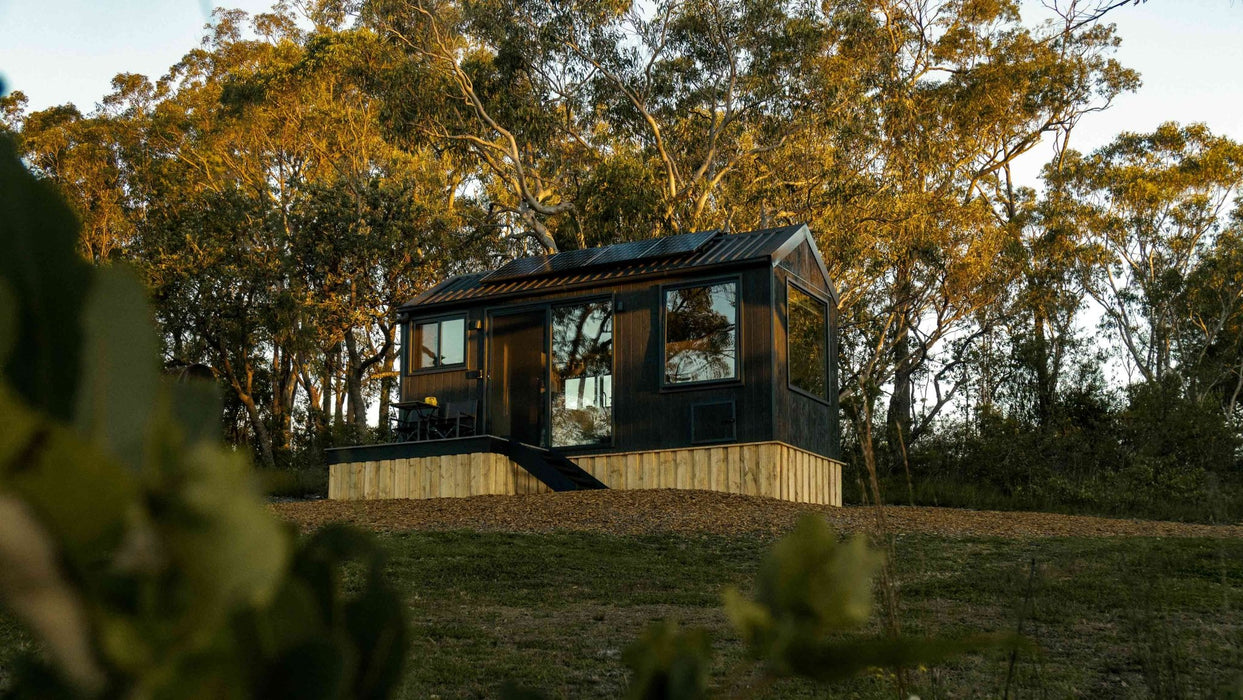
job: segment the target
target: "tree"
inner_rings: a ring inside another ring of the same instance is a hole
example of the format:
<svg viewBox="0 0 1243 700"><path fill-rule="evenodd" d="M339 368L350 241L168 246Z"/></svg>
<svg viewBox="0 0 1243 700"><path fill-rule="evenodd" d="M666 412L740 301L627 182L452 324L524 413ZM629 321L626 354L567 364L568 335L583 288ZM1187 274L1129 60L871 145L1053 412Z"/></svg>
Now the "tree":
<svg viewBox="0 0 1243 700"><path fill-rule="evenodd" d="M401 147L385 136L381 106L372 96L373 75L388 72L396 54L367 28L347 29L321 22L313 31L303 31L286 5L251 18L239 11L219 11L201 47L189 52L155 85L140 75L120 74L94 114L84 115L69 105L26 116L21 95L4 98L4 128L17 130L31 169L66 193L86 225L83 254L96 263L122 258L137 261L154 295L165 341L167 367L207 367L229 391L230 413L242 417L234 438L252 443L263 465L284 463L292 446L298 395L305 395L314 432L321 437L330 430L330 413L357 433L367 428L367 405L379 395L383 421L395 378L396 306L441 277L490 252L496 231L482 224L474 193L463 191L462 170L453 153L407 140Z"/></svg>
<svg viewBox="0 0 1243 700"><path fill-rule="evenodd" d="M829 38L817 65L821 79L813 85L831 106L798 147L764 163L763 201L784 220L809 220L841 292L843 404L859 438L869 470L873 471L872 432L878 402L888 395L884 430L894 458L922 435L963 386L958 372L979 342L999 326L1010 286L1022 270L1021 235L1030 208L1009 171L1014 159L1036 147L1046 134L1063 138L1082 115L1105 107L1119 92L1132 88L1138 79L1109 57L1117 41L1110 28L1070 19L1064 24L1030 28L1021 24L1017 3L859 2L836 3L825 12ZM917 384L924 383L928 404L916 415Z"/></svg>
<svg viewBox="0 0 1243 700"><path fill-rule="evenodd" d="M822 29L812 8L776 2L737 3L719 0L634 7L603 3L566 3L530 0L462 4L380 0L363 5L362 20L399 44L410 58L395 77L392 101L403 103L403 127L473 157L480 165L490 207L502 225L528 235L546 252L730 223L743 206L719 197L728 178L747 178L745 170L791 138L807 123L798 114L816 108L803 82L821 44Z"/></svg>
<svg viewBox="0 0 1243 700"><path fill-rule="evenodd" d="M1074 224L1088 235L1094 257L1083 271L1086 289L1104 310L1107 327L1116 333L1128 364L1147 382L1156 384L1172 374L1188 380L1182 373L1198 363L1197 355L1213 344L1238 310L1242 299L1235 289L1226 293L1231 296L1191 308L1187 299L1193 274L1213 256L1228 208L1243 182L1243 146L1213 134L1203 125L1180 126L1168 122L1149 135L1126 133L1089 156L1068 152L1059 175L1073 200L1069 214Z"/></svg>
<svg viewBox="0 0 1243 700"><path fill-rule="evenodd" d="M125 124L102 116L84 116L74 105L64 105L32 113L21 119L21 141L31 168L39 175L56 183L83 224L83 233L79 240L84 257L97 263L105 262L122 256L125 248L131 245L136 234L131 214L132 202L127 194L128 180L122 153L129 139Z"/></svg>

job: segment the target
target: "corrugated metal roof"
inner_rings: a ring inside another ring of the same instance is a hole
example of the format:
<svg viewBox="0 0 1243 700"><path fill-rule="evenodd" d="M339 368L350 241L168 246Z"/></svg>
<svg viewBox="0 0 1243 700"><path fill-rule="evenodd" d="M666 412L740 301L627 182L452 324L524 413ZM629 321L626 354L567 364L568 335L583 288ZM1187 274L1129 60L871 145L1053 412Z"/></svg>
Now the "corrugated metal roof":
<svg viewBox="0 0 1243 700"><path fill-rule="evenodd" d="M401 308L438 306L497 297L532 295L562 287L599 284L642 275L655 275L723 265L770 259L785 244L806 228L803 224L736 234L719 234L694 252L674 256L642 260L605 267L591 267L571 270L555 274L539 274L489 283L482 282L488 271L452 277L424 292L405 304Z"/></svg>

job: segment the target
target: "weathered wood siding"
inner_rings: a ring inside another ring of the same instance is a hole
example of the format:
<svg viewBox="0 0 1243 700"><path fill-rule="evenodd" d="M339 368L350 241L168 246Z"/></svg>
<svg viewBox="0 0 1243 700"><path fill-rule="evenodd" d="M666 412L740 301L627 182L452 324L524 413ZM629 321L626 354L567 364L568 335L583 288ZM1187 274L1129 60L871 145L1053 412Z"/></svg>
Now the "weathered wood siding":
<svg viewBox="0 0 1243 700"><path fill-rule="evenodd" d="M797 502L841 506L841 463L779 442L756 443L619 453L576 457L577 464L611 488L628 490L666 488L699 489L768 497ZM329 498L339 500L457 497L480 495L506 495L547 492L548 488L500 453L473 453L467 454L334 464L330 466Z"/></svg>

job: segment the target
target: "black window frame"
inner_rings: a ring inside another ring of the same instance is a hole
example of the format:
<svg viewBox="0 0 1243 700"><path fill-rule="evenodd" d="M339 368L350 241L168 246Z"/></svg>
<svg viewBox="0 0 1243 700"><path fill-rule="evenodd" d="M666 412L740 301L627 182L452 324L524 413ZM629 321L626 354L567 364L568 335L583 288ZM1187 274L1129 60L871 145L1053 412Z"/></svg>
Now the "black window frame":
<svg viewBox="0 0 1243 700"><path fill-rule="evenodd" d="M659 371L661 391L680 391L743 384L743 376L742 347L744 347L743 330L743 305L742 292L743 288L741 275L728 275L660 285L658 302L660 307L659 326L660 360ZM734 376L730 377L683 382L669 382L667 374L667 296L670 292L688 288L717 286L724 283L734 284L736 292L735 319Z"/></svg>
<svg viewBox="0 0 1243 700"><path fill-rule="evenodd" d="M406 330L407 346L403 352L403 361L406 366L406 376L463 370L467 368L470 352L469 337L470 331L468 314L464 312L434 316L414 318L408 320ZM463 322L462 339L462 362L450 364L438 364L432 367L417 368L410 355L415 349L417 335L416 328L421 325L436 323L438 327L437 334L438 351L437 363L439 360L441 343L444 336L443 331L443 324L448 321L460 320Z"/></svg>
<svg viewBox="0 0 1243 700"><path fill-rule="evenodd" d="M785 317L786 363L786 383L789 390L825 405L831 405L829 396L832 392L832 319L830 302L819 294L803 284L799 284L792 279L786 279ZM818 396L793 384L792 358L791 307L791 289L795 289L822 305L824 311L825 327L825 343L824 372L825 396Z"/></svg>

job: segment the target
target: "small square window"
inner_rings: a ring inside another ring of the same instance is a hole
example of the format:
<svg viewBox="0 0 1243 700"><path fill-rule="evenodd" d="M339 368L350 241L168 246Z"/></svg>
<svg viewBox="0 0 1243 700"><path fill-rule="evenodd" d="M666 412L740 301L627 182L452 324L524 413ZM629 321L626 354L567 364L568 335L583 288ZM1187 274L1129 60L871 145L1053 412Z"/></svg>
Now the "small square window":
<svg viewBox="0 0 1243 700"><path fill-rule="evenodd" d="M411 349L409 359L411 369L418 370L450 367L465 364L465 336L466 326L464 317L454 317L442 319L416 322L412 324Z"/></svg>

